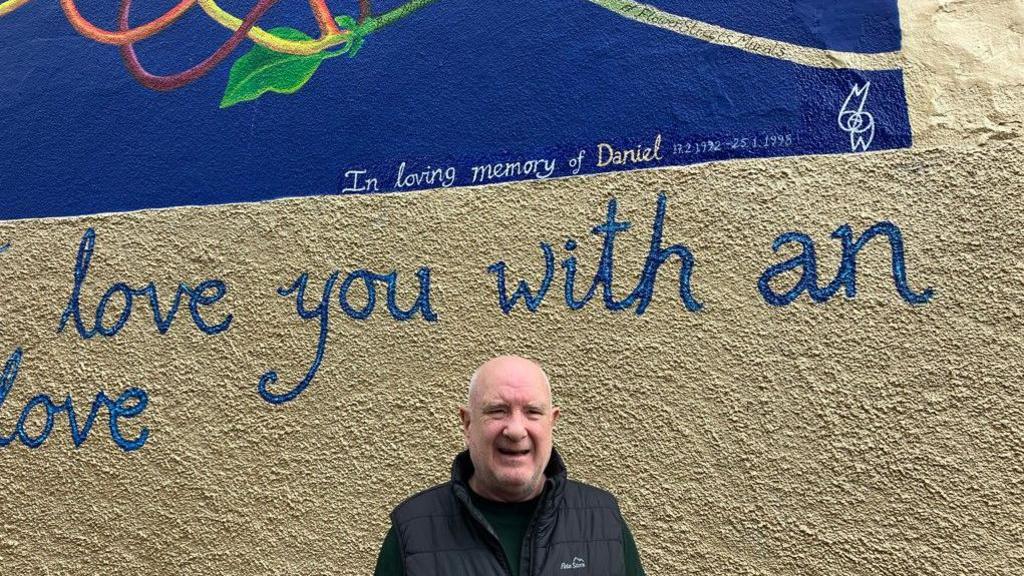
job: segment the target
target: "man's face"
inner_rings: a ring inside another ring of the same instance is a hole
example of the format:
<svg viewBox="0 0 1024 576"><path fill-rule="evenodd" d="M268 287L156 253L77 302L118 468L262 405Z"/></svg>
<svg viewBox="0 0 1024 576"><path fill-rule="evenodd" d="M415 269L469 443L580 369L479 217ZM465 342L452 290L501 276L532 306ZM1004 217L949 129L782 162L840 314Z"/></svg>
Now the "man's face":
<svg viewBox="0 0 1024 576"><path fill-rule="evenodd" d="M559 414L558 408L552 406L550 392L544 375L539 366L528 360L516 357L500 357L488 361L478 370L474 384L471 388L469 407L460 409L464 435L475 470L469 484L476 493L489 499L508 502L525 501L539 494L543 487L544 477L543 472L551 456L553 426Z"/></svg>

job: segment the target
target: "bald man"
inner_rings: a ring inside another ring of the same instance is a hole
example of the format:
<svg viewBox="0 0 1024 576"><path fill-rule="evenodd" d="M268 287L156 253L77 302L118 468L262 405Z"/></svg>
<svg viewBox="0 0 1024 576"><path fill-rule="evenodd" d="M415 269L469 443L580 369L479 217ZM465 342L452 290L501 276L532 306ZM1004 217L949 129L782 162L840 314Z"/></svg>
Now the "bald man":
<svg viewBox="0 0 1024 576"><path fill-rule="evenodd" d="M560 410L553 405L548 378L537 363L516 356L503 356L491 359L478 368L470 380L467 405L458 409L467 448L454 459L450 481L415 495L398 505L391 515L392 524L378 556L375 576L453 576L618 575L634 576L643 574L636 545L614 497L603 490L567 479L565 466L552 443L552 432Z"/></svg>

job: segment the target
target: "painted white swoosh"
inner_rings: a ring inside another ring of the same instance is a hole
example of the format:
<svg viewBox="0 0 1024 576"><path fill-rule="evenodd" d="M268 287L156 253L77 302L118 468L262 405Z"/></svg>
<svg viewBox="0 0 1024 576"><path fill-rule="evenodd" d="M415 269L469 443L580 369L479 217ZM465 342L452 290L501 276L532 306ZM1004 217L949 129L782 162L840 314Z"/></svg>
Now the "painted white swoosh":
<svg viewBox="0 0 1024 576"><path fill-rule="evenodd" d="M869 53L842 52L809 47L752 35L663 11L655 7L630 0L586 0L626 18L714 44L733 47L748 52L812 67L832 69L888 70L901 68L902 60L899 52Z"/></svg>

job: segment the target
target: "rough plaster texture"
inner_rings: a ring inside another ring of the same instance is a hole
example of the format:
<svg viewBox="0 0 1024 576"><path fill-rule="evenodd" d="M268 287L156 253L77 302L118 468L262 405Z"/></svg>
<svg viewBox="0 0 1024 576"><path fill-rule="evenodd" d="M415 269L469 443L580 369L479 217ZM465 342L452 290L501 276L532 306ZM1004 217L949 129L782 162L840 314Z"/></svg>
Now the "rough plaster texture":
<svg viewBox="0 0 1024 576"><path fill-rule="evenodd" d="M1017 2L904 2L906 77L916 142L912 150L865 155L740 162L565 180L381 197L320 198L0 224L0 238L13 244L0 258L0 350L26 349L20 376L0 413L0 434L10 435L19 409L36 393L72 394L82 412L97 391L144 386L151 401L141 420L152 434L144 449L125 454L111 442L102 418L82 448L72 449L64 419L39 450L13 444L0 451L0 571L4 574L369 574L391 507L410 493L445 479L451 456L462 446L455 413L469 373L482 359L502 351L536 357L549 370L563 414L555 436L574 477L609 488L619 496L650 574L1024 574L1024 339L1020 334L1024 311L1024 130L1022 116L1024 6ZM654 303L645 315L613 314L595 305L570 313L560 302L561 283L537 313L500 314L486 265L504 259L514 274L538 279L542 262L537 243L577 238L581 270L594 270L601 244L587 231L602 220L610 196L635 227L619 238L616 257L621 291L631 288L647 248L657 192L669 195L665 242L684 242L698 255L693 288L706 310L690 314L677 302L672 272L661 274ZM378 314L362 324L334 315L324 363L312 385L296 401L274 408L255 394L258 375L274 367L289 384L303 375L313 357L317 331L272 290L308 270L317 288L331 270L396 269L404 282L421 266L432 267L438 323L398 323ZM782 258L769 250L776 234L800 229L818 239L822 270L835 270L840 254L828 234L843 222L858 230L888 219L904 230L910 286L938 291L932 304L912 308L895 294L884 244L872 245L860 255L857 299L769 308L755 289L760 271ZM178 282L221 277L231 290L216 310L235 314L231 330L205 337L181 316L167 335L158 335L143 307L116 338L86 340L54 331L71 287L75 248L90 225L98 231L97 249L82 301L94 303L111 282L155 283L168 297Z"/></svg>

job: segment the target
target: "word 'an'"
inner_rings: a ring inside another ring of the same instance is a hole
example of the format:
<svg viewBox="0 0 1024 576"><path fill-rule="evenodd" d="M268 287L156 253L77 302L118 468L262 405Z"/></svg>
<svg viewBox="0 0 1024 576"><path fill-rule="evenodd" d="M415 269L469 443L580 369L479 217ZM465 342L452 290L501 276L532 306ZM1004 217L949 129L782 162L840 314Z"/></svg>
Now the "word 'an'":
<svg viewBox="0 0 1024 576"><path fill-rule="evenodd" d="M777 252L787 244L798 244L802 249L799 254L788 260L771 266L762 274L758 282L759 292L768 304L779 307L792 303L805 291L814 303L821 303L830 299L843 287L847 298L855 298L857 291L856 285L857 255L874 237L884 237L888 240L891 251L891 274L897 291L903 300L915 305L925 304L935 295L932 287L916 293L909 287L907 279L902 231L892 222L881 222L871 227L856 240L850 227L844 224L835 230L831 236L841 241L842 257L839 269L834 279L822 288L818 283L818 271L815 244L809 236L800 232L787 232L777 237L772 245L772 251ZM789 289L784 292L777 292L772 287L772 282L779 276L793 270L801 270L800 279Z"/></svg>

